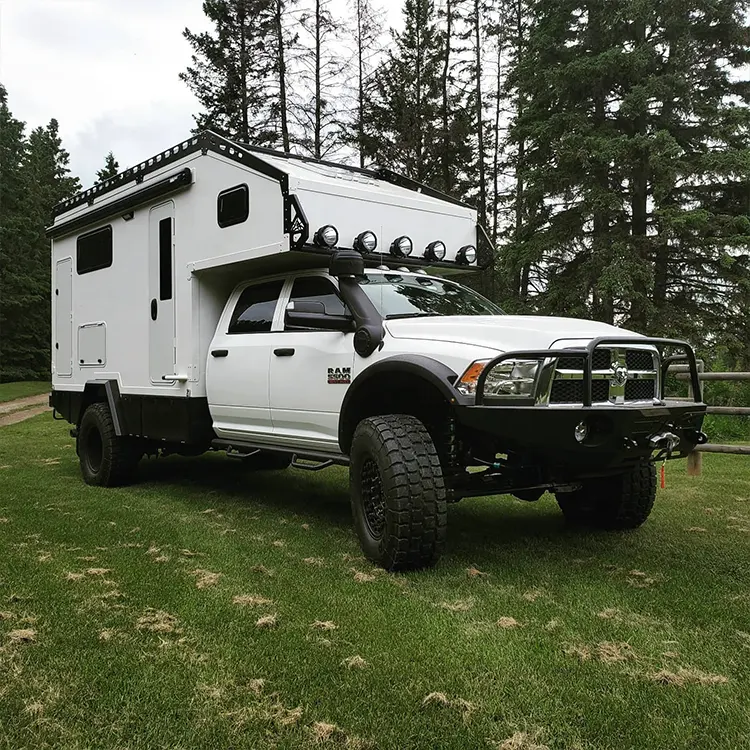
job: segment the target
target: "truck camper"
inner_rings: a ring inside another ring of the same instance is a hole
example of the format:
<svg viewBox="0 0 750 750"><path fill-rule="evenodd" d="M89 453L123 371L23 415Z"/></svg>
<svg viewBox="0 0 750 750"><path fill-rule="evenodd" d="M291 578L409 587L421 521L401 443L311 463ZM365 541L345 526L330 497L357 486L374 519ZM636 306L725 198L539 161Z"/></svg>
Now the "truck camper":
<svg viewBox="0 0 750 750"><path fill-rule="evenodd" d="M655 462L685 456L706 439L701 430L704 412L694 353L686 342L649 338L602 323L564 318L505 315L499 306L453 280L492 262L492 248L473 208L385 169L362 169L255 148L206 131L57 205L48 233L52 243L52 407L72 425L84 481L107 487L133 481L142 456L225 451L253 470L320 469L336 464L348 466L354 525L366 557L392 571L434 565L445 546L449 504L473 496L509 494L531 502L552 491L568 521L606 529L636 528L648 518L656 494ZM675 361L689 364L694 401L669 399L665 394L666 369Z"/></svg>

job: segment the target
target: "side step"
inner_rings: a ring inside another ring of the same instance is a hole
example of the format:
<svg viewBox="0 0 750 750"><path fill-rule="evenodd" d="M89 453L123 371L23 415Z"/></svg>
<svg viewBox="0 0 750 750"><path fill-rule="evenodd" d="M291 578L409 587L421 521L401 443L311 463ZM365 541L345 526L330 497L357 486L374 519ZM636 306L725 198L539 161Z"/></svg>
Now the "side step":
<svg viewBox="0 0 750 750"><path fill-rule="evenodd" d="M315 459L305 458L301 459L297 454L293 454L291 466L293 468L309 471L320 471L333 466L335 462L331 459L320 461L316 463L311 462Z"/></svg>

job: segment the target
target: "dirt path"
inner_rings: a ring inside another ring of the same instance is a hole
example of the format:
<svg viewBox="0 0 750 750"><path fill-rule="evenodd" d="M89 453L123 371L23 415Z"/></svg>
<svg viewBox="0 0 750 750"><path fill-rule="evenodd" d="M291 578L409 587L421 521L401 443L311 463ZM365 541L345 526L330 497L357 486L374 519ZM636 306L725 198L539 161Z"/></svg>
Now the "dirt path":
<svg viewBox="0 0 750 750"><path fill-rule="evenodd" d="M17 410L9 414L0 415L0 427L17 423L51 410L46 404L42 406L35 406L31 408Z"/></svg>
<svg viewBox="0 0 750 750"><path fill-rule="evenodd" d="M48 403L49 394L43 394L16 399L8 402L0 403L0 415L8 414L29 407Z"/></svg>

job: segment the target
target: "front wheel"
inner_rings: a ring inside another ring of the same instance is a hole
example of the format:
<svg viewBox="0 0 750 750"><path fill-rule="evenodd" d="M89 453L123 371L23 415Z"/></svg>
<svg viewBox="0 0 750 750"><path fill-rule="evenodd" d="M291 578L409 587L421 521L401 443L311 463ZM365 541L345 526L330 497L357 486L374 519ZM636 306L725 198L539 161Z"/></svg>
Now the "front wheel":
<svg viewBox="0 0 750 750"><path fill-rule="evenodd" d="M440 461L429 433L419 420L409 415L385 415L364 419L356 428L352 443L350 459L350 490L355 528L364 554L370 560L388 570L395 571L429 567L435 564L443 550L447 533L447 501Z"/></svg>
<svg viewBox="0 0 750 750"><path fill-rule="evenodd" d="M585 481L582 488L573 492L557 493L557 501L567 521L574 524L607 530L626 530L638 528L648 519L654 504L656 493L656 473L654 465L650 462L644 461L618 475Z"/></svg>

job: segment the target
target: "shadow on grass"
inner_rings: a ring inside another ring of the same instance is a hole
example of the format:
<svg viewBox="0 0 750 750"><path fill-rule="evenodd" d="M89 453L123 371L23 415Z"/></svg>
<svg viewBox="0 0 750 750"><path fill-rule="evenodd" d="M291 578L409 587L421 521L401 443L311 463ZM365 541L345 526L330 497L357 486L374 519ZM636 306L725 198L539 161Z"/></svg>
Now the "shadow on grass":
<svg viewBox="0 0 750 750"><path fill-rule="evenodd" d="M152 486L182 489L173 497L188 505L208 504L239 508L253 507L271 512L294 513L303 521L339 529L352 529L347 470L334 468L318 473L297 470L275 471L250 471L239 462L215 454L188 459L174 457L156 460L144 460L139 468L140 481ZM620 536L567 528L553 499L547 496L540 503L525 503L506 497L465 500L449 508L449 535L445 555L455 566L497 562L498 553L528 556L531 551L549 560L553 558L561 565L581 555L583 547L599 547L602 536L614 541Z"/></svg>

